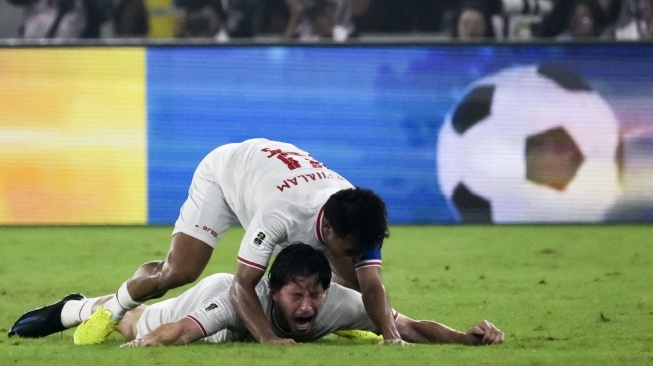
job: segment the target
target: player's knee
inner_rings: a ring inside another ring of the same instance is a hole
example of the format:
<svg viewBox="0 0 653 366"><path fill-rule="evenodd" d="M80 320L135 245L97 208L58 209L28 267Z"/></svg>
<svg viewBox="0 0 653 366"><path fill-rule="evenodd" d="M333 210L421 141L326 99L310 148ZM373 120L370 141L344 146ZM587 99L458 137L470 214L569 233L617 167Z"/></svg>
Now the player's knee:
<svg viewBox="0 0 653 366"><path fill-rule="evenodd" d="M170 289L185 285L194 282L199 276L201 272L195 271L194 269L184 268L177 268L169 266L164 266L164 270L162 272L162 278L163 288Z"/></svg>

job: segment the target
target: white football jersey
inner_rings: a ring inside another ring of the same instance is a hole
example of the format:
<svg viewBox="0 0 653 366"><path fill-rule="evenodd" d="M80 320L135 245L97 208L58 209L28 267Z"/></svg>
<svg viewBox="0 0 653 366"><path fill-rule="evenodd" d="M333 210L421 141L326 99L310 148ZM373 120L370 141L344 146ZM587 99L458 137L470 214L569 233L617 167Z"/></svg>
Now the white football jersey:
<svg viewBox="0 0 653 366"><path fill-rule="evenodd" d="M353 187L350 183L340 176L312 158L310 154L290 144L262 139L253 139L240 143L233 154L232 166L234 174L228 178L234 180L222 185L226 201L234 210L240 222L247 229L238 253L238 261L244 264L265 270L273 253L292 243L301 242L322 250L318 232L322 206L331 195L340 190Z"/></svg>
<svg viewBox="0 0 653 366"><path fill-rule="evenodd" d="M306 152L290 144L262 139L253 139L222 146L209 153L198 166L189 190L189 196L182 208L173 232L183 232L204 241L213 247L224 232L237 221L247 230L238 253L239 262L262 270L266 269L272 256L286 246L296 242L301 242L324 251L319 232L323 206L329 197L337 191L353 187L349 182L314 159Z"/></svg>
<svg viewBox="0 0 653 366"><path fill-rule="evenodd" d="M229 288L233 280L233 274L216 274L207 277L194 286L177 297L151 305L143 313L137 325L139 339L161 325L177 321L187 316L195 322L205 335L204 341L217 343L241 341L254 341L228 297ZM266 318L273 324L273 329L279 337L291 338L303 342L316 340L337 330L355 329L373 331L377 329L365 311L360 293L333 283L327 291L323 307L319 310L311 331L298 338L284 332L271 321L272 306L268 278L263 278L257 286L255 290L263 306ZM393 310L395 320L398 314Z"/></svg>

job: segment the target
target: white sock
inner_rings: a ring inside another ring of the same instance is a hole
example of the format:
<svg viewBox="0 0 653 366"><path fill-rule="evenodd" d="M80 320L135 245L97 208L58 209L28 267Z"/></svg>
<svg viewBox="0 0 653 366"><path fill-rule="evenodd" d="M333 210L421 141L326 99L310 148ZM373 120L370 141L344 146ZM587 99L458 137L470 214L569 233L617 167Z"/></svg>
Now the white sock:
<svg viewBox="0 0 653 366"><path fill-rule="evenodd" d="M111 318L115 321L120 321L124 316L126 312L133 309L142 304L142 302L138 302L132 299L127 289L127 282L124 282L113 297L103 305L103 309L110 311L112 315Z"/></svg>
<svg viewBox="0 0 653 366"><path fill-rule="evenodd" d="M71 328L80 324L91 316L92 312L92 308L100 297L91 298L80 300L73 300L65 303L61 313L61 321L65 328Z"/></svg>

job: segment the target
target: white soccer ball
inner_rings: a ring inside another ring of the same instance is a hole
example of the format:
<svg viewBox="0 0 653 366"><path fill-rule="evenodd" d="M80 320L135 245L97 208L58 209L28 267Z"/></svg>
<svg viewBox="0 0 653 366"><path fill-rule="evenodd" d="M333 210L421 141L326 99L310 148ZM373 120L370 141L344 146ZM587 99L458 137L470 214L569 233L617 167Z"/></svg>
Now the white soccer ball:
<svg viewBox="0 0 653 366"><path fill-rule="evenodd" d="M621 193L620 180L622 149L618 120L607 102L576 73L554 65L544 64L510 68L475 82L468 88L463 98L447 116L439 134L437 154L437 170L440 187L463 222L599 222Z"/></svg>

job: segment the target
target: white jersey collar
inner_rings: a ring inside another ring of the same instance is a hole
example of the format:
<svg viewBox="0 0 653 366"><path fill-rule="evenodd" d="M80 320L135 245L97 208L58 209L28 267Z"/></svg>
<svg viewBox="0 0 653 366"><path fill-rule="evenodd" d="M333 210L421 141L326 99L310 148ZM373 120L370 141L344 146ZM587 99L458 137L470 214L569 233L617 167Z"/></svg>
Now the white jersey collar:
<svg viewBox="0 0 653 366"><path fill-rule="evenodd" d="M316 229L316 234L317 238L321 244L325 245L322 232L322 221L324 209L324 206L322 206L319 211L317 217L315 231Z"/></svg>

